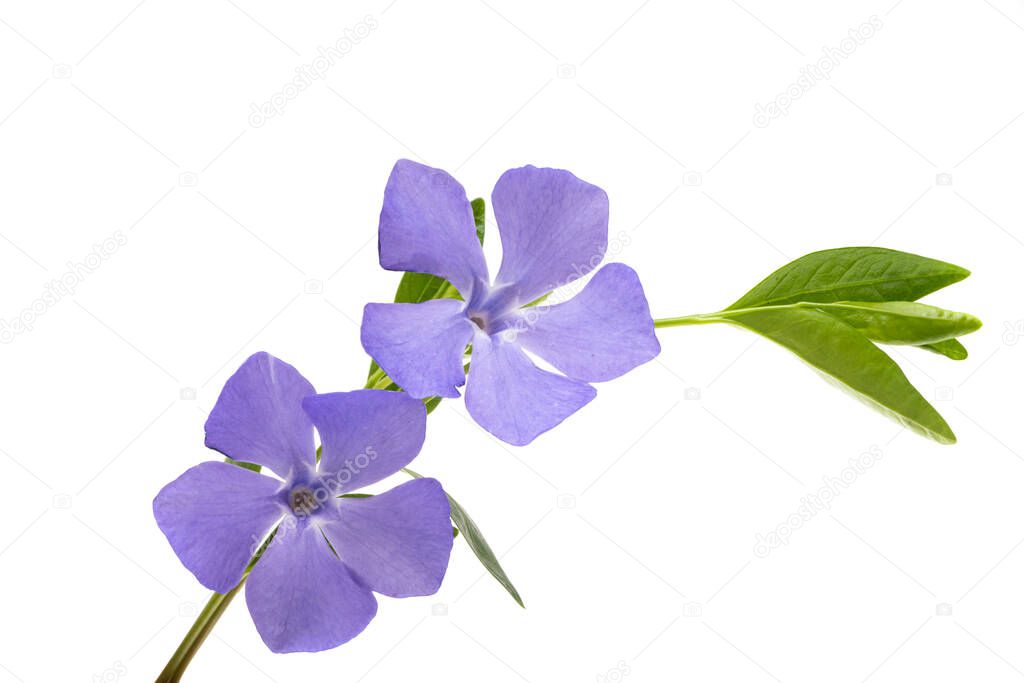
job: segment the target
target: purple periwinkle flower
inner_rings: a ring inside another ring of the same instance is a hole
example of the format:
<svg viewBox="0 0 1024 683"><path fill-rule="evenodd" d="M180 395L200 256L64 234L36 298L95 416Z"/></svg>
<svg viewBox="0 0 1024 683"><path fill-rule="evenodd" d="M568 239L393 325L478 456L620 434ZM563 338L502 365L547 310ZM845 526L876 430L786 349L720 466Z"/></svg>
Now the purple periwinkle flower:
<svg viewBox="0 0 1024 683"><path fill-rule="evenodd" d="M394 167L386 186L379 227L379 257L384 269L428 273L449 280L462 299L437 299L414 304L367 304L360 334L363 346L391 378L415 398L460 396L457 387L466 384L466 407L471 416L488 431L510 444L525 445L591 401L597 393L590 383L613 379L655 357L661 350L638 274L617 262L601 268L575 297L560 304L529 306L539 298L593 271L604 258L608 240L608 198L604 191L563 170L526 166L503 173L492 192L492 205L504 255L497 275L492 281L475 230L471 206L463 187L447 172L402 159ZM562 374L538 368L528 354L535 354ZM463 368L464 350L473 344L468 379Z"/></svg>
<svg viewBox="0 0 1024 683"><path fill-rule="evenodd" d="M415 479L372 497L344 497L348 493L381 480L398 471L417 455L424 441L426 413L422 402L400 392L369 390L317 395L313 387L295 368L264 352L251 356L227 382L206 423L206 445L234 459L264 466L279 479L225 462L206 462L191 468L160 491L153 503L156 520L178 557L205 587L222 594L237 586L262 540L276 527L276 532L249 576L245 596L254 624L268 647L275 652L318 651L338 646L359 634L377 613L375 592L396 598L436 593L447 567L453 539L448 498L436 479ZM322 452L318 462L314 440L314 425L321 438Z"/></svg>

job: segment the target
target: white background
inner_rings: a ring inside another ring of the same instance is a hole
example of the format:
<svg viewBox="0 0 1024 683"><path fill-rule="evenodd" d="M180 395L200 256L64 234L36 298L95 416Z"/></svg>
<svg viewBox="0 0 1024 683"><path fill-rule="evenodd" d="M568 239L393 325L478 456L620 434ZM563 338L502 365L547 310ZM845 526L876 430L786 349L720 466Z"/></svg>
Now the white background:
<svg viewBox="0 0 1024 683"><path fill-rule="evenodd" d="M383 187L394 160L406 156L452 171L473 196L486 196L502 170L528 163L566 168L610 193L612 234L623 232L630 244L614 257L639 270L656 318L720 309L785 261L816 249L873 243L954 261L975 275L928 301L979 315L987 325L966 341L972 357L960 363L908 349L894 355L961 437L959 446L942 447L905 431L830 387L786 352L739 330L711 326L663 330L659 359L600 389L597 401L525 449L505 447L468 420L461 401L446 401L430 419L427 443L415 469L439 477L477 520L528 603L523 611L487 576L461 540L439 595L398 601L382 598L379 616L359 638L333 652L275 656L264 647L239 599L189 669L189 680L476 681L796 681L1017 680L1024 676L1024 444L1020 380L1024 354L1021 294L1024 5L1020 1L819 3L544 2L388 0L340 3L130 1L0 3L0 318L15 319L98 244L120 232L126 242L1 349L0 681L152 681L209 595L179 563L152 519L150 501L163 484L204 458L202 424L224 381L248 354L263 349L295 364L323 391L357 388L367 369L356 326L365 301L389 301L399 277L376 266L375 234ZM754 556L755 536L781 525L807 495L875 445L884 456L766 559ZM874 14L883 26L765 128L754 125L753 114ZM270 100L306 63L363 21L376 26L319 80L258 127L250 126L250 106ZM488 256L500 257L492 223Z"/></svg>

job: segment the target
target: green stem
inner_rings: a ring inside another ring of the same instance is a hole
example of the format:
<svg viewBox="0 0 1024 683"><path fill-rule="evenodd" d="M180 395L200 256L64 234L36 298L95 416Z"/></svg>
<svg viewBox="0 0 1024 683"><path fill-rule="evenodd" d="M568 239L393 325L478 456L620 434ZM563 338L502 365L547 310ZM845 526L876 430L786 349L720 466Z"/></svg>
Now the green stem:
<svg viewBox="0 0 1024 683"><path fill-rule="evenodd" d="M178 683L190 662L237 593L241 590L253 568L278 532L276 527L257 550L247 566L240 581L234 588L224 594L214 593L157 679L155 683Z"/></svg>
<svg viewBox="0 0 1024 683"><path fill-rule="evenodd" d="M668 318L655 319L654 324L655 328L665 328L690 325L708 324L720 322L724 322L721 313L712 313L710 314L699 314Z"/></svg>
<svg viewBox="0 0 1024 683"><path fill-rule="evenodd" d="M240 591L263 549L262 547L250 564L238 585L224 594L215 593L208 602L159 677L156 683L174 683L179 682L186 668L236 594ZM715 313L701 314L669 318L657 319L653 322L656 329L689 325L708 324L728 321L729 310ZM365 387L371 389L382 389L391 385L392 381L379 366L368 378Z"/></svg>
<svg viewBox="0 0 1024 683"><path fill-rule="evenodd" d="M654 319L654 328L665 328L681 326L718 323L729 323L734 315L757 311L802 308L815 308L815 303L799 302L791 304L783 304L746 308L726 309L712 313L698 314L668 318Z"/></svg>
<svg viewBox="0 0 1024 683"><path fill-rule="evenodd" d="M214 593L163 670L157 678L155 683L177 683L181 678L185 670L227 607L235 596L242 588L248 576L248 569L237 586L224 594Z"/></svg>

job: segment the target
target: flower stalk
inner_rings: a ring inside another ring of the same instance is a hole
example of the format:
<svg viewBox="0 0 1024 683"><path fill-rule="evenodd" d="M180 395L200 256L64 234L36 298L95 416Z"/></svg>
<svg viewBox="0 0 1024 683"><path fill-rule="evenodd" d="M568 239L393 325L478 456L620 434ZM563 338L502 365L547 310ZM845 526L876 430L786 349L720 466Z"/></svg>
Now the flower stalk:
<svg viewBox="0 0 1024 683"><path fill-rule="evenodd" d="M720 313L712 313L708 314L697 314L677 317L654 319L654 326L656 329L690 325L709 324L724 321Z"/></svg>
<svg viewBox="0 0 1024 683"><path fill-rule="evenodd" d="M214 593L208 601L206 605L163 670L157 678L155 683L177 683L181 678L189 664L228 606L236 595L243 587L249 574L248 569L236 587L224 594ZM255 563L255 557L250 565L250 569Z"/></svg>

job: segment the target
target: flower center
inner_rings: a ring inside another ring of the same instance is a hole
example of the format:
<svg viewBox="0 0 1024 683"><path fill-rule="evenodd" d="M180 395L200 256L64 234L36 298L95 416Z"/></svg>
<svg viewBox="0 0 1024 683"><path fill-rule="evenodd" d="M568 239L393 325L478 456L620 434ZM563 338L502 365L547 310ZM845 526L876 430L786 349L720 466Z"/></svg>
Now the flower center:
<svg viewBox="0 0 1024 683"><path fill-rule="evenodd" d="M474 290L466 306L465 313L469 320L481 331L490 335L500 331L507 316L519 307L514 288L509 286L490 286L481 282Z"/></svg>
<svg viewBox="0 0 1024 683"><path fill-rule="evenodd" d="M487 322L486 317L482 314L478 313L469 316L470 321L474 323L480 330L486 332L487 330Z"/></svg>
<svg viewBox="0 0 1024 683"><path fill-rule="evenodd" d="M289 498L289 503L292 510L299 515L308 515L313 513L318 507L318 503L312 490L306 487L297 487L291 491Z"/></svg>

